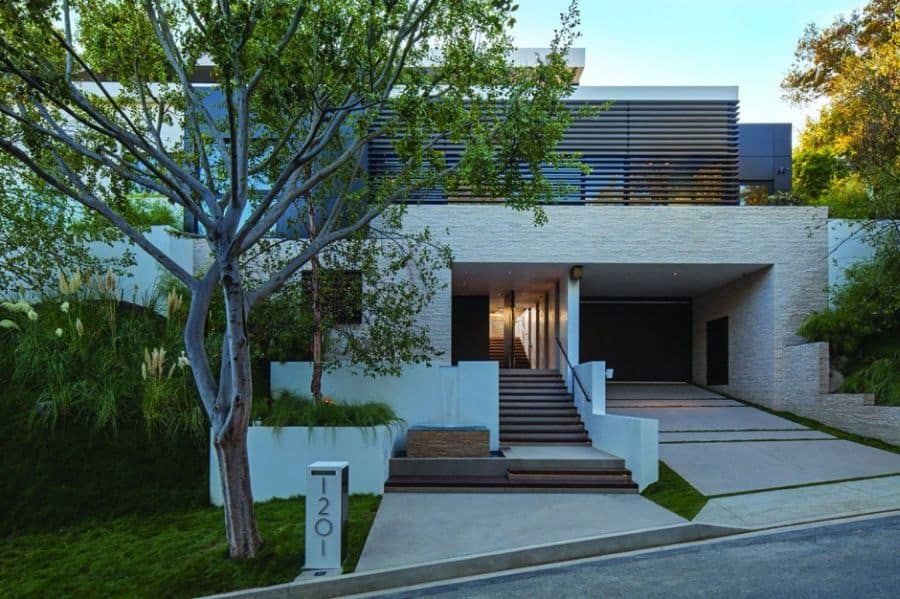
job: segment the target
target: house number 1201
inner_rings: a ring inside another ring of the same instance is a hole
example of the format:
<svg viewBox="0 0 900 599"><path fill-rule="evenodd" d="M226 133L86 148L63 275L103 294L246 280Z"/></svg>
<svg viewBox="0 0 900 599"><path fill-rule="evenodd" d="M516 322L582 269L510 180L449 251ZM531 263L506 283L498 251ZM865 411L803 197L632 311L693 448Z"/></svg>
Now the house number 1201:
<svg viewBox="0 0 900 599"><path fill-rule="evenodd" d="M321 506L318 512L318 516L324 516L316 520L314 527L316 533L321 537L321 554L324 558L326 554L326 537L332 534L334 528L332 522L327 517L329 514L328 509L330 505L330 501L326 496L317 498ZM322 476L321 481L322 488L321 491L323 495L326 495L326 478Z"/></svg>
<svg viewBox="0 0 900 599"><path fill-rule="evenodd" d="M333 461L320 461L307 466L305 524L305 558L304 569L318 572L328 570L339 570L346 555L346 536L347 494L349 487L349 471L347 462Z"/></svg>

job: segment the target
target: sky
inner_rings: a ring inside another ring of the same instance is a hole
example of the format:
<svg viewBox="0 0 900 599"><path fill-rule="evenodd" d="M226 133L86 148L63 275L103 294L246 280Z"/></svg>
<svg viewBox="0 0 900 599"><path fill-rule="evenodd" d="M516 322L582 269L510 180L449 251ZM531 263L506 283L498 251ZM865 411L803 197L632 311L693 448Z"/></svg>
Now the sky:
<svg viewBox="0 0 900 599"><path fill-rule="evenodd" d="M795 145L807 116L817 114L817 106L794 106L781 98L780 82L792 63L796 44L807 24L813 22L821 27L830 24L835 16L864 6L865 0L581 0L581 36L575 45L586 49L586 62L581 85L739 85L741 122L791 122ZM517 47L547 47L561 12L569 5L569 0L518 0L519 8L513 33Z"/></svg>

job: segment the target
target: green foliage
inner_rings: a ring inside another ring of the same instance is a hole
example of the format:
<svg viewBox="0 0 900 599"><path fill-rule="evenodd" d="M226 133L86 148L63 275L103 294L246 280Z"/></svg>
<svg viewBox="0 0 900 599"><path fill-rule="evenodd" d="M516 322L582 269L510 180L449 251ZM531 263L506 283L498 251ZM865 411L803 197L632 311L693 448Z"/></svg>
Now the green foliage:
<svg viewBox="0 0 900 599"><path fill-rule="evenodd" d="M834 180L847 174L847 168L845 163L828 149L819 150L803 147L794 152L792 159L792 192L805 203L809 204L818 203L822 195L831 185Z"/></svg>
<svg viewBox="0 0 900 599"><path fill-rule="evenodd" d="M691 520L700 512L707 502L707 497L703 495L689 483L663 462L659 462L659 477L658 481L649 486L642 492L642 496L652 501L686 519Z"/></svg>
<svg viewBox="0 0 900 599"><path fill-rule="evenodd" d="M844 391L859 393L874 393L880 403L900 406L900 352L882 357L879 357L860 367L846 378L842 386Z"/></svg>
<svg viewBox="0 0 900 599"><path fill-rule="evenodd" d="M51 429L62 423L87 422L96 429L114 430L122 424L144 423L148 428L170 435L191 434L199 438L206 434L207 425L199 405L186 359L179 355L184 308L179 294L155 291L140 304L124 301L113 275L82 277L77 273L67 278L61 275L59 293L33 306L23 300L3 303L0 309L9 325L0 332L0 353L4 362L0 384L13 384L34 401L31 412L33 422Z"/></svg>
<svg viewBox="0 0 900 599"><path fill-rule="evenodd" d="M801 104L825 97L828 101L821 109L817 120L807 123L795 167L797 190L808 202L816 201L833 181L847 175L834 161L842 162L850 172L856 173L869 192L864 210L861 202L853 207L852 214L873 218L897 218L900 214L900 137L900 70L900 22L896 10L896 3L889 0L870 0L862 10L838 17L833 24L822 30L809 26L798 44L794 63L782 86L788 98ZM844 207L837 203L836 210L839 214Z"/></svg>
<svg viewBox="0 0 900 599"><path fill-rule="evenodd" d="M10 297L21 288L29 291L42 292L55 282L57 271L102 270L111 267L118 271L132 263L130 253L113 260L100 260L91 254L88 246L93 242L110 242L119 238L108 226L98 224L84 216L84 212L76 204L50 193L44 193L22 169L9 164L8 158L0 153L0 298Z"/></svg>
<svg viewBox="0 0 900 599"><path fill-rule="evenodd" d="M830 217L835 218L860 219L869 216L871 205L868 188L858 175L854 173L842 178L832 180L827 188L820 196L816 204L828 206Z"/></svg>
<svg viewBox="0 0 900 599"><path fill-rule="evenodd" d="M277 427L291 426L354 427L393 426L402 422L388 404L375 402L363 403L353 403L335 402L325 397L321 403L291 393L284 392L280 394L268 403L255 402L253 418L261 420L263 425Z"/></svg>
<svg viewBox="0 0 900 599"><path fill-rule="evenodd" d="M164 514L139 512L100 523L88 522L48 532L27 534L5 538L0 549L0 578L3 582L3 592L16 597L158 597L187 598L289 582L295 578L303 561L304 501L301 497L285 500L274 500L256 505L259 526L265 531L265 543L257 559L238 561L226 559L227 546L221 533L222 508L192 506ZM355 568L380 502L380 497L369 495L351 495L349 502L348 527L348 556L343 565L346 572Z"/></svg>
<svg viewBox="0 0 900 599"><path fill-rule="evenodd" d="M831 345L832 363L847 375L842 388L849 392L875 392L880 403L900 403L900 386L898 382L900 341L900 252L880 251L872 261L857 264L846 270L847 283L833 291L832 307L811 315L801 327L798 333L813 341L827 341Z"/></svg>

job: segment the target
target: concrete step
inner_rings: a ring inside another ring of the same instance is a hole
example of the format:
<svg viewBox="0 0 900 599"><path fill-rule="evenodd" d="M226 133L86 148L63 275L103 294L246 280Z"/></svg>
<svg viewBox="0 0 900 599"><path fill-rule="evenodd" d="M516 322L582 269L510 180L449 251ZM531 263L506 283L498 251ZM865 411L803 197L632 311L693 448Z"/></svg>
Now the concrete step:
<svg viewBox="0 0 900 599"><path fill-rule="evenodd" d="M485 458L412 458L404 457L392 458L389 462L389 477L402 476L475 476L501 477L505 476L509 465L509 460L498 455Z"/></svg>
<svg viewBox="0 0 900 599"><path fill-rule="evenodd" d="M533 433L523 432L521 433L515 433L501 434L500 439L501 443L565 443L588 443L589 439L586 432L574 433Z"/></svg>
<svg viewBox="0 0 900 599"><path fill-rule="evenodd" d="M623 469L599 470L508 470L507 477L512 481L549 481L554 480L564 484L571 481L578 481L591 482L601 485L608 483L618 484L625 483L632 483L630 470Z"/></svg>
<svg viewBox="0 0 900 599"><path fill-rule="evenodd" d="M502 437L508 434L527 433L559 433L563 434L576 433L584 433L584 426L579 422L576 424L569 424L547 423L537 422L529 424L505 424L501 422L500 427L500 433Z"/></svg>
<svg viewBox="0 0 900 599"><path fill-rule="evenodd" d="M577 412L561 416L548 416L543 413L537 414L530 413L526 415L510 416L503 414L500 418L500 426L527 424L540 424L581 425L582 422Z"/></svg>
<svg viewBox="0 0 900 599"><path fill-rule="evenodd" d="M543 401L539 400L523 401L512 401L500 400L500 411L502 416L504 409L544 410L545 409L564 409L571 405L571 409L577 413L577 411L571 401L566 400L554 401Z"/></svg>
<svg viewBox="0 0 900 599"><path fill-rule="evenodd" d="M579 418L578 413L574 408L568 409L551 409L545 408L536 412L529 408L522 409L516 408L500 409L500 416L501 420L508 417L519 418L538 418L542 419L549 418Z"/></svg>
<svg viewBox="0 0 900 599"><path fill-rule="evenodd" d="M400 476L389 478L385 485L385 492L421 492L426 489L448 492L483 491L498 492L558 492L562 490L569 490L605 492L637 492L637 485L630 480L620 480L598 481L578 477L564 478L560 477L519 479L514 481L506 477L479 477Z"/></svg>
<svg viewBox="0 0 900 599"><path fill-rule="evenodd" d="M557 390L551 389L516 389L502 388L502 386L499 390L499 396L515 396L538 397L542 396L553 397L570 397L573 396L564 389Z"/></svg>
<svg viewBox="0 0 900 599"><path fill-rule="evenodd" d="M559 376L560 372L555 369L515 369L501 368L499 371L500 376L509 375L535 376L548 375L554 375Z"/></svg>

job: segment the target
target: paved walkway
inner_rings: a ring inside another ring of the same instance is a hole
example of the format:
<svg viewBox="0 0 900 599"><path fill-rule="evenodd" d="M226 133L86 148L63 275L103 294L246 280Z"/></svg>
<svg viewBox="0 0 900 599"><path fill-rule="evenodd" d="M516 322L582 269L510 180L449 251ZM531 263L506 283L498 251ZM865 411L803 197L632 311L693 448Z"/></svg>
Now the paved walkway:
<svg viewBox="0 0 900 599"><path fill-rule="evenodd" d="M357 567L357 572L426 562L487 552L678 524L684 520L638 495L626 494L592 494L432 493L385 493Z"/></svg>

